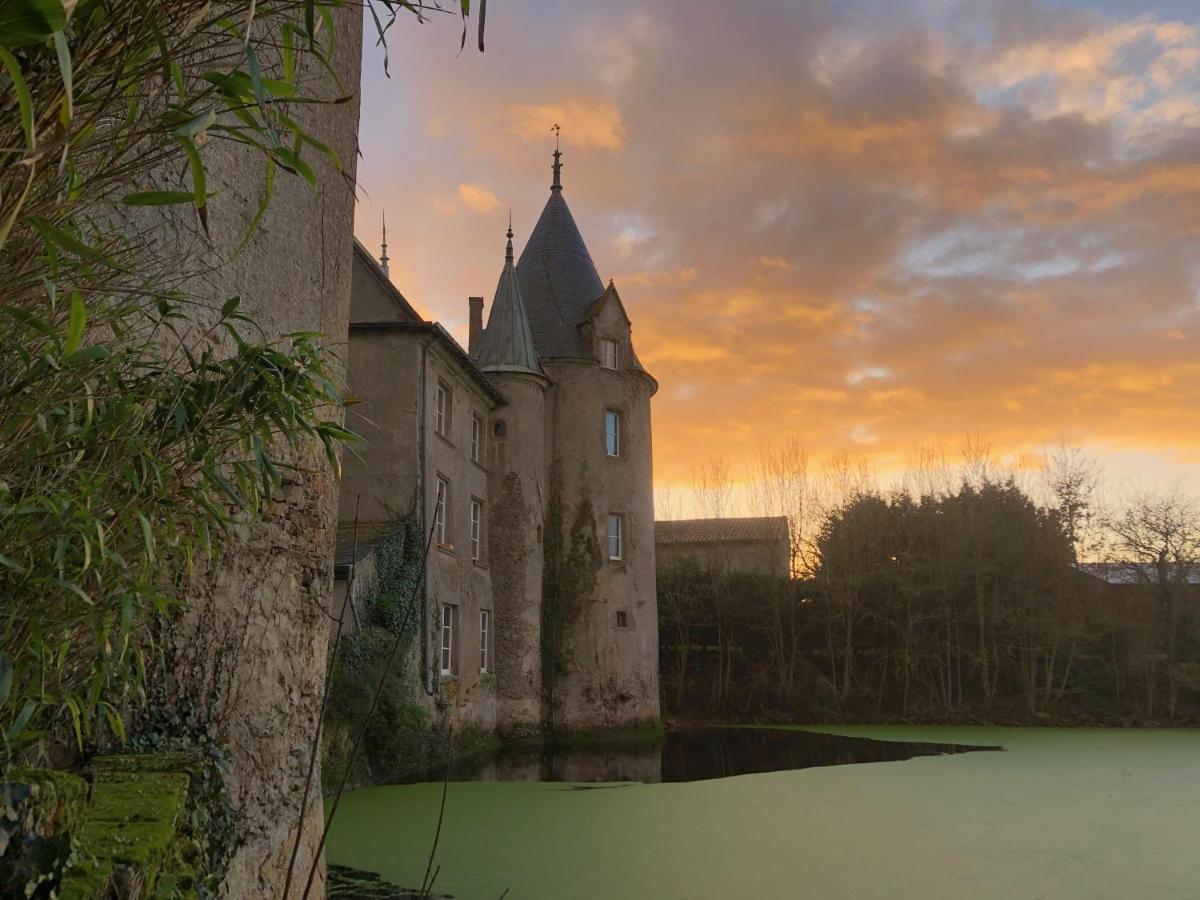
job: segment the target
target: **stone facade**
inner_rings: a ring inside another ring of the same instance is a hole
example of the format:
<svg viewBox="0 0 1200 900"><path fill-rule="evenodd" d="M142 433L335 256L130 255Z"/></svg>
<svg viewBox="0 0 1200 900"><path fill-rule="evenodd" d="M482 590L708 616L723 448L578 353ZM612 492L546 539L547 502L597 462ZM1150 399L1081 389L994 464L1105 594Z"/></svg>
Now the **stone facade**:
<svg viewBox="0 0 1200 900"><path fill-rule="evenodd" d="M351 392L363 400L368 447L346 466L340 517L343 548L357 502L360 536L382 526L416 496L427 528L439 505L438 478L450 497L444 525L455 537L430 555L425 618L431 651L420 660L428 694L440 712L456 721L509 735L657 726L659 719L650 399L658 388L634 353L630 319L614 285L603 286L562 197L557 155L551 197L517 264L511 242L485 327L478 298L470 302L472 328L469 357L434 323L423 322L361 246L356 254L349 356ZM453 401L448 435L439 435L438 384ZM451 646L449 669L440 655L443 639ZM480 644L486 626L489 644L486 665Z"/></svg>
<svg viewBox="0 0 1200 900"><path fill-rule="evenodd" d="M372 538L415 508L423 536L433 535L425 571L420 634L413 661L421 675L420 701L462 726L493 730L496 719L496 679L481 645L494 617L486 521L490 506L487 431L493 412L504 399L442 327L422 320L359 246L355 258L355 291L349 329L349 393L358 400L347 422L365 439L356 456L345 463L339 506L339 546L344 553L357 536L361 551L368 551ZM363 576L372 563L369 552L360 552L356 580L359 585L370 583ZM390 317L363 322L359 315ZM444 628L450 635L443 655Z"/></svg>

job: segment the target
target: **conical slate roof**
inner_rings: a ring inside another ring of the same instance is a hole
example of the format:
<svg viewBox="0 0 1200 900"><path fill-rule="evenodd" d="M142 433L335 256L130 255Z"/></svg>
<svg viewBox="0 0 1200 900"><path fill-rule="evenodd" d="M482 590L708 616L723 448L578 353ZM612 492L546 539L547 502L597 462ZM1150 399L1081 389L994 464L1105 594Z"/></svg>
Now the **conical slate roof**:
<svg viewBox="0 0 1200 900"><path fill-rule="evenodd" d="M516 273L525 302L535 347L540 357L566 357L591 358L591 349L583 346L578 326L584 319L591 304L604 293L604 286L563 196L556 171L555 183L548 201L517 263Z"/></svg>
<svg viewBox="0 0 1200 900"><path fill-rule="evenodd" d="M499 280L486 327L479 339L474 358L477 366L485 372L525 372L542 375L518 278L513 264L512 233L510 225L505 265Z"/></svg>

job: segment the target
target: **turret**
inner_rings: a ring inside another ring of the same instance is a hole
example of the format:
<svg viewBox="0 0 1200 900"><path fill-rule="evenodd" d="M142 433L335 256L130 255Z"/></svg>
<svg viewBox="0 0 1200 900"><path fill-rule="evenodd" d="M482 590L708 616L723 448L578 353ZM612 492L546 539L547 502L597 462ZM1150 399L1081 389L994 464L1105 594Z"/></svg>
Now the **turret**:
<svg viewBox="0 0 1200 900"><path fill-rule="evenodd" d="M562 732L618 727L657 726L659 718L657 616L655 576L650 399L658 387L634 352L630 319L614 284L606 289L563 196L561 151L555 147L551 193L516 266L516 278L540 369L553 382L546 396L546 523L543 622L555 630L545 635L545 714L551 727Z"/></svg>
<svg viewBox="0 0 1200 900"><path fill-rule="evenodd" d="M496 625L497 728L511 736L539 734L542 725L541 606L543 559L541 540L545 524L545 394L550 383L539 362L513 261L511 221L505 259L486 325L473 350L474 361L507 398L508 404L492 418L488 454L490 567Z"/></svg>

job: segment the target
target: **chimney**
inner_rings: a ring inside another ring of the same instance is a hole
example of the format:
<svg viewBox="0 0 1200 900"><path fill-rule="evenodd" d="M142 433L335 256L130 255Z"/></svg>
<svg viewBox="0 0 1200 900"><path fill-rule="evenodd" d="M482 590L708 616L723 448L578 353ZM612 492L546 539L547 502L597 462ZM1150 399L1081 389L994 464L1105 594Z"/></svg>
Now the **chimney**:
<svg viewBox="0 0 1200 900"><path fill-rule="evenodd" d="M484 301L483 297L469 297L469 338L468 351L470 355L474 356L483 328L483 307Z"/></svg>

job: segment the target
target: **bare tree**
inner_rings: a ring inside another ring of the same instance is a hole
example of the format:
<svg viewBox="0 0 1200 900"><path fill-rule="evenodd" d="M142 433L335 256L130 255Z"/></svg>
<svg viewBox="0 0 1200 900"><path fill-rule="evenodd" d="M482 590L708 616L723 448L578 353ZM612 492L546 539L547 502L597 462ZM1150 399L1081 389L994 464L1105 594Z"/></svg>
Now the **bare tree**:
<svg viewBox="0 0 1200 900"><path fill-rule="evenodd" d="M1098 552L1101 539L1098 523L1097 496L1103 472L1097 457L1076 443L1060 441L1053 450L1045 454L1042 466L1042 475L1051 505L1058 511L1068 536L1072 543L1077 560Z"/></svg>
<svg viewBox="0 0 1200 900"><path fill-rule="evenodd" d="M1154 599L1154 627L1155 651L1148 661L1146 677L1148 709L1152 715L1156 709L1159 681L1165 677L1167 690L1166 713L1175 716L1181 686L1186 683L1193 686L1200 678L1197 664L1181 662L1179 652L1180 635L1184 620L1184 604L1189 580L1200 568L1200 503L1177 486L1162 493L1139 493L1109 523L1114 552L1129 566L1131 580L1143 584Z"/></svg>
<svg viewBox="0 0 1200 900"><path fill-rule="evenodd" d="M711 457L692 471L692 488L694 500L701 518L721 518L727 516L731 508L733 486L730 474L730 466L727 460L721 457Z"/></svg>
<svg viewBox="0 0 1200 900"><path fill-rule="evenodd" d="M806 446L797 437L789 437L777 445L766 442L758 446L755 459L751 463L750 503L753 513L764 516L781 516L787 518L790 538L789 572L794 576L808 571L811 561L811 549L815 516L811 485L809 479L809 456Z"/></svg>

